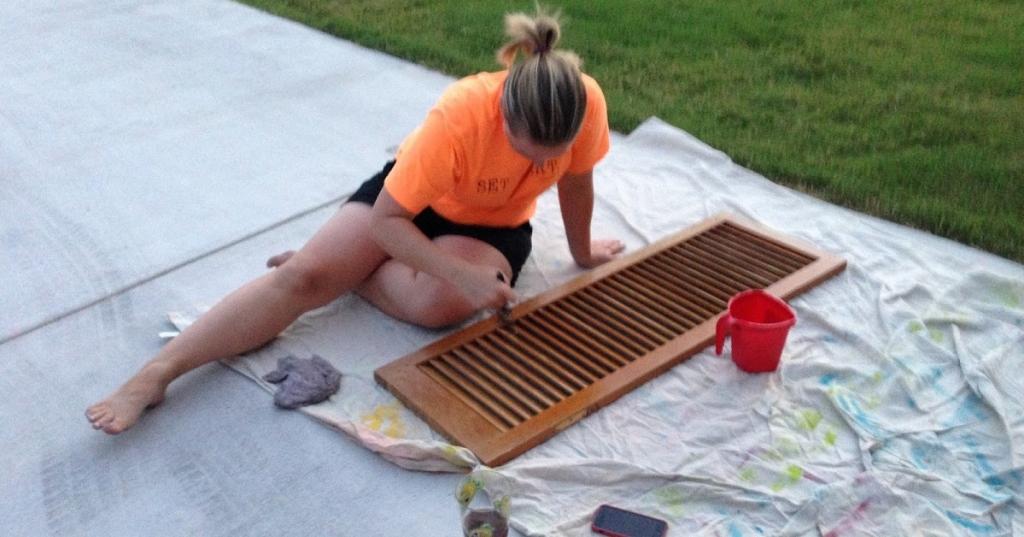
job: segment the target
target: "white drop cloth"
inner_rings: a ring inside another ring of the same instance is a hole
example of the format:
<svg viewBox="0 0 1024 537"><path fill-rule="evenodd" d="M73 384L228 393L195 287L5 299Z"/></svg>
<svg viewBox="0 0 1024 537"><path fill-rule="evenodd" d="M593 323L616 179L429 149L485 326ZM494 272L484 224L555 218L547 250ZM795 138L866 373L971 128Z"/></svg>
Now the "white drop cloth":
<svg viewBox="0 0 1024 537"><path fill-rule="evenodd" d="M347 297L303 317L272 345L228 364L272 392L274 386L260 380L280 356L320 354L344 373L340 392L329 401L304 411L349 434L390 461L408 468L440 471L474 469L490 492L512 496L512 525L527 535L587 535L591 513L600 503L611 503L669 520L672 535L1009 535L1024 528L1021 499L1024 452L1024 384L1016 375L1024 365L1024 266L934 236L845 210L771 183L684 132L653 118L617 144L596 171L595 237L619 237L633 250L721 211L733 212L847 258L847 271L791 301L799 319L787 344L778 373L749 376L706 350L499 469L482 468L468 450L447 443L373 381L372 370L441 336L388 318L357 298ZM554 192L543 195L534 224L534 250L517 287L524 296L531 296L578 274L568 255ZM192 316L173 315L176 325L185 326Z"/></svg>

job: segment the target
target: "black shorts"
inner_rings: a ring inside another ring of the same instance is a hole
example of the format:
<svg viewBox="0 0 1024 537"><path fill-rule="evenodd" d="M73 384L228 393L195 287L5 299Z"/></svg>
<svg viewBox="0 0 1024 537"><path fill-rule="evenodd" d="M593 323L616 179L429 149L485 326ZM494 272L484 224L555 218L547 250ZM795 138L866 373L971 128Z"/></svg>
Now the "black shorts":
<svg viewBox="0 0 1024 537"><path fill-rule="evenodd" d="M514 285L523 266L530 253L532 246L532 226L528 221L516 227L494 227L462 224L450 221L428 207L413 219L413 223L430 239L443 235L459 235L473 238L491 245L504 255L512 269L511 284ZM352 194L345 203L354 202L364 203L372 206L383 188L385 179L396 161L389 161L382 170L366 181Z"/></svg>

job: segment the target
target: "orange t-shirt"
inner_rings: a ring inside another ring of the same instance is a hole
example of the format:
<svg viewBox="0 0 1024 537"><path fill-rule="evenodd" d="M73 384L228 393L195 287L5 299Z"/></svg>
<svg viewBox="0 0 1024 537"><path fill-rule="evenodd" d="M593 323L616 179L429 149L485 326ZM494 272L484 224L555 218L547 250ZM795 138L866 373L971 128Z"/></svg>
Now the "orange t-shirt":
<svg viewBox="0 0 1024 537"><path fill-rule="evenodd" d="M531 161L514 150L504 132L500 100L507 71L483 73L460 79L446 90L420 127L407 137L397 153L396 164L384 182L387 192L407 211L416 215L429 206L445 218L458 223L512 228L525 222L534 214L537 197L564 175L588 172L609 150L609 135L606 101L596 81L587 75L583 76L587 97L586 113L578 135L567 152L537 168Z"/></svg>

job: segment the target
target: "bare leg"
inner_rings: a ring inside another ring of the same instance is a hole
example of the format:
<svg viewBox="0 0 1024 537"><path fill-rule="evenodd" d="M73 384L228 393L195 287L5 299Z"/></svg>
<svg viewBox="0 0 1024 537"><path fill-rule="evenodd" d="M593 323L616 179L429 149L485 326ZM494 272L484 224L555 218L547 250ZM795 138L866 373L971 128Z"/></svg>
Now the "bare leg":
<svg viewBox="0 0 1024 537"><path fill-rule="evenodd" d="M370 205L351 203L343 206L314 236L304 247L279 268L252 281L230 294L167 345L135 375L106 399L89 407L85 412L93 427L115 435L132 426L146 408L162 401L167 385L181 375L206 363L246 352L267 343L305 312L325 304L360 285L388 258L369 235Z"/></svg>
<svg viewBox="0 0 1024 537"><path fill-rule="evenodd" d="M463 321L477 311L464 297L457 287L448 282L429 274L418 272L398 261L392 259L385 262L355 292L392 317L425 327L439 328ZM463 236L441 236L434 239L435 244L443 250L473 263L483 265L490 265L507 274L511 274L511 268L503 254L487 243Z"/></svg>

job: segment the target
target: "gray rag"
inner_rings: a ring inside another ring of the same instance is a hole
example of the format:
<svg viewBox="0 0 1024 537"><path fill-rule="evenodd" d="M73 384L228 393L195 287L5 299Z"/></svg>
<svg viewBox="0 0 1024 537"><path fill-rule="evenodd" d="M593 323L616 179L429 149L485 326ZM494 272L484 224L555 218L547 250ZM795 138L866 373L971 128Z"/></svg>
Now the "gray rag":
<svg viewBox="0 0 1024 537"><path fill-rule="evenodd" d="M279 359L277 369L263 376L264 381L280 385L274 397L274 402L276 406L287 409L292 409L302 406L318 403L325 400L338 391L340 384L341 374L328 362L316 354L310 359L301 359L290 355Z"/></svg>

